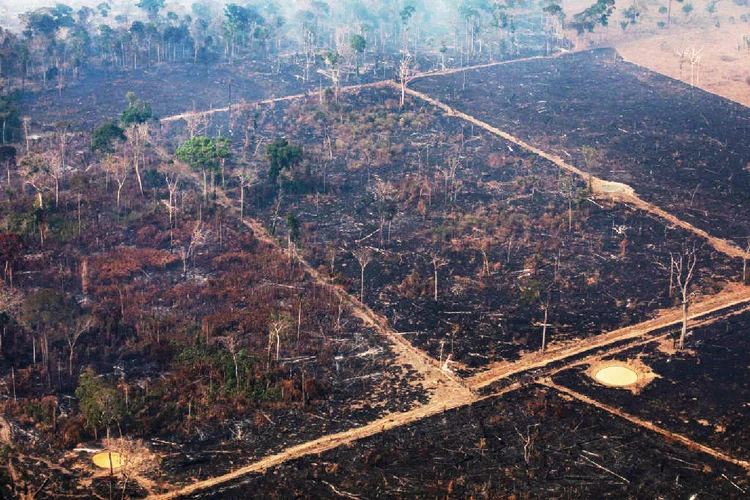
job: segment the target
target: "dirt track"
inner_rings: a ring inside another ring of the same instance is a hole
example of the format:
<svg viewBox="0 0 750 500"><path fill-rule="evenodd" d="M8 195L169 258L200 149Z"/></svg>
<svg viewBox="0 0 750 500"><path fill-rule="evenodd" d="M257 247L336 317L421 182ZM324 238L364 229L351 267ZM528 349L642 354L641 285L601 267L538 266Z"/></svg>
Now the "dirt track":
<svg viewBox="0 0 750 500"><path fill-rule="evenodd" d="M467 380L468 386L475 390L491 385L499 380L521 372L544 367L552 363L564 360L591 351L603 348L622 341L644 337L650 333L663 328L681 323L681 308L674 308L663 312L658 316L651 320L635 325L599 335L571 344L549 349L543 354L536 353L526 356L520 362L503 363L471 377ZM690 319L694 320L744 303L750 303L750 287L739 287L710 297L703 301L692 305Z"/></svg>
<svg viewBox="0 0 750 500"><path fill-rule="evenodd" d="M475 403L485 398L477 397L472 391L455 389L436 393L430 403L407 412L390 415L361 427L330 435L292 447L280 453L272 455L230 473L198 482L175 491L151 497L157 499L168 499L177 498L233 481L251 473L259 473L282 463L307 455L321 453L400 426L410 424L448 410ZM585 344L555 351L549 351L542 356L532 355L519 361L482 373L467 380L469 388L476 389L487 386L502 379L559 361L624 340L642 337L653 331L680 321L680 311L675 309L666 312L653 320L631 327L614 331L595 338ZM750 463L733 458L721 452L695 442L679 434L674 434L651 423L597 402L545 379L542 384L569 395L587 404L595 406L643 427L686 445L707 453L716 458L734 463L750 470ZM750 301L750 287L740 287L739 289L716 295L694 306L693 318L697 318ZM517 382L487 397L497 397L520 389L522 385ZM649 341L662 338L658 336Z"/></svg>
<svg viewBox="0 0 750 500"><path fill-rule="evenodd" d="M470 70L487 68L514 63L539 59L550 59L559 57L562 53L549 56L537 56L519 59L502 61L460 68L454 68L441 71L418 73L411 77L410 81L425 77L436 76L444 76ZM273 98L265 99L232 106L233 109L271 103L290 101L313 96L319 96L322 91L315 91L305 93ZM229 111L229 107L223 107L209 110L186 112L161 118L161 122L168 122L178 121L189 117L208 116L217 113ZM395 85L391 80L340 87L339 92L350 92L366 88Z"/></svg>

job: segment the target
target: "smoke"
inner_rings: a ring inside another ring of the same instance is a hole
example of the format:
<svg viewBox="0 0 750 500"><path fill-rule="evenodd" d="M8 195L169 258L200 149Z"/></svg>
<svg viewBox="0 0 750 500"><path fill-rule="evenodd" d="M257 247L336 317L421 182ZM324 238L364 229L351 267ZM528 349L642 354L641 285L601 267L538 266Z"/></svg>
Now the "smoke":
<svg viewBox="0 0 750 500"><path fill-rule="evenodd" d="M357 32L387 25L392 27L401 23L400 12L408 5L415 7L414 13L408 21L410 31L419 31L423 39L445 37L454 31L459 20L458 10L460 2L453 0L386 0L376 4L367 0L299 0L255 1L237 0L233 2L206 0L179 0L166 2L162 15L171 11L181 16L188 15L195 17L194 5L207 7L216 23L224 21L223 11L226 4L231 3L254 8L267 19L281 17L289 35L298 35L304 19L312 12L320 22L325 22L328 27L337 27ZM32 10L52 7L59 3L70 6L76 11L85 6L94 9L104 0L4 0L0 5L0 26L17 31L23 29L19 15ZM107 2L111 8L110 20L120 13L132 20L146 20L145 12L135 6L139 0L111 0Z"/></svg>

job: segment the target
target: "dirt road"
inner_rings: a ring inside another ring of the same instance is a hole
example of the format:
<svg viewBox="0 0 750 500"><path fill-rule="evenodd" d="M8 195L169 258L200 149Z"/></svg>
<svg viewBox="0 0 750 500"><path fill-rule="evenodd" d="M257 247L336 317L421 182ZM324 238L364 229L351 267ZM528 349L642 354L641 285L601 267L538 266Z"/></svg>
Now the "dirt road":
<svg viewBox="0 0 750 500"><path fill-rule="evenodd" d="M542 59L550 59L560 57L563 53L560 53L548 56L539 56L495 62L460 68L453 68L440 71L417 73L412 76L408 81L413 81L420 78L434 76L443 76L471 70L487 68L521 62ZM232 105L232 109L237 109L251 107L257 105L289 101L320 95L322 91L313 91L293 95L271 98L245 103ZM208 116L217 113L225 112L229 111L229 107L224 107L201 111L191 111L165 117L159 121L168 123L193 117ZM367 88L387 86L395 85L392 80L385 80L376 82L340 87L339 93L351 92Z"/></svg>
<svg viewBox="0 0 750 500"><path fill-rule="evenodd" d="M584 340L568 343L557 347L553 345L544 353L536 353L528 355L517 362L511 362L501 363L484 372L479 373L465 380L469 387L475 390L488 386L502 379L522 372L547 366L552 363L557 362L592 351L604 348L623 341L645 337L657 330L667 327L680 324L682 319L682 312L680 307L663 311L655 318L639 324L605 333ZM737 286L728 289L723 292L705 299L692 305L689 318L694 321L711 314L743 304L750 304L750 287Z"/></svg>

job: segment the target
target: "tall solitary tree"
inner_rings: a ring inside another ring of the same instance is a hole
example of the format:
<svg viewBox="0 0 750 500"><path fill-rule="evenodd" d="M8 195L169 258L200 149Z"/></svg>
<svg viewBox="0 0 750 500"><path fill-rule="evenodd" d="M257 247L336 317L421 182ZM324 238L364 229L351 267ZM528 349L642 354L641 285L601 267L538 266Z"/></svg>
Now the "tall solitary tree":
<svg viewBox="0 0 750 500"><path fill-rule="evenodd" d="M358 34L353 34L350 40L350 45L355 54L356 75L360 75L360 62L359 58L356 54L362 54L365 52L367 44L366 40L363 36Z"/></svg>
<svg viewBox="0 0 750 500"><path fill-rule="evenodd" d="M697 262L697 252L695 246L689 248L685 247L679 255L670 254L671 259L671 263L676 281L681 294L682 302L682 326L679 343L679 348L683 350L687 333L688 321L688 311L692 296L690 288L695 275L695 270Z"/></svg>
<svg viewBox="0 0 750 500"><path fill-rule="evenodd" d="M352 251L352 253L358 262L360 266L361 273L360 288L360 302L364 303L364 284L365 270L366 268L372 260L373 257L372 252L368 247L362 247Z"/></svg>

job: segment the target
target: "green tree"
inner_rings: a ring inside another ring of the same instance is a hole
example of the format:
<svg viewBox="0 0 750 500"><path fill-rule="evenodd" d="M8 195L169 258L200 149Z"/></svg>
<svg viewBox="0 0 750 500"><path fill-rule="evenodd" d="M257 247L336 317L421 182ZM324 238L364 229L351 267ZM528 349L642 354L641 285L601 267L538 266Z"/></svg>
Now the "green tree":
<svg viewBox="0 0 750 500"><path fill-rule="evenodd" d="M91 147L92 151L104 153L114 153L114 143L118 141L124 143L127 139L123 129L113 122L108 122L94 130L92 136L92 143Z"/></svg>
<svg viewBox="0 0 750 500"><path fill-rule="evenodd" d="M366 49L367 43L365 38L362 35L356 34L351 36L350 43L350 47L354 50L356 54L363 54ZM359 76L360 68L359 59L355 54L356 67L356 72Z"/></svg>
<svg viewBox="0 0 750 500"><path fill-rule="evenodd" d="M136 6L141 9L145 11L147 15L150 20L155 20L158 15L159 11L164 8L165 4L165 0L141 0Z"/></svg>
<svg viewBox="0 0 750 500"><path fill-rule="evenodd" d="M230 156L229 147L231 143L228 138L220 137L213 139L203 136L196 136L186 142L176 150L175 154L178 159L186 163L195 170L202 172L204 185L203 192L205 198L207 195L208 187L207 177L209 173L214 175Z"/></svg>
<svg viewBox="0 0 750 500"><path fill-rule="evenodd" d="M278 139L267 145L266 152L270 165L268 172L268 180L272 183L276 183L282 171L293 167L300 163L303 155L303 151L301 147L297 145L291 144L285 139Z"/></svg>
<svg viewBox="0 0 750 500"><path fill-rule="evenodd" d="M121 399L114 388L91 371L87 371L80 376L75 394L79 402L79 407L86 420L87 426L95 433L95 439L98 439L98 430L105 427L109 438L110 427L115 424L119 425L125 412Z"/></svg>
<svg viewBox="0 0 750 500"><path fill-rule="evenodd" d="M126 127L132 124L141 124L146 122L151 119L153 115L150 103L149 103L137 98L133 92L129 92L125 95L128 102L128 107L123 112L121 116L121 122Z"/></svg>

